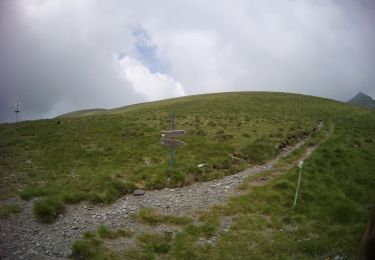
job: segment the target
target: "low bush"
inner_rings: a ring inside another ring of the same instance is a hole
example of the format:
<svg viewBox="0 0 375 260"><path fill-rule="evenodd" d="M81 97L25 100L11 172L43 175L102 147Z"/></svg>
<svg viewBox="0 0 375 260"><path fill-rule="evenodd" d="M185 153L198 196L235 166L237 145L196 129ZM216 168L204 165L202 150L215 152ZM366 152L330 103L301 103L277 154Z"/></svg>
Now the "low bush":
<svg viewBox="0 0 375 260"><path fill-rule="evenodd" d="M64 203L62 199L61 198L53 197L47 197L49 198L42 199L33 204L33 213L37 220L43 223L51 223L56 219L59 214L63 213L64 209Z"/></svg>

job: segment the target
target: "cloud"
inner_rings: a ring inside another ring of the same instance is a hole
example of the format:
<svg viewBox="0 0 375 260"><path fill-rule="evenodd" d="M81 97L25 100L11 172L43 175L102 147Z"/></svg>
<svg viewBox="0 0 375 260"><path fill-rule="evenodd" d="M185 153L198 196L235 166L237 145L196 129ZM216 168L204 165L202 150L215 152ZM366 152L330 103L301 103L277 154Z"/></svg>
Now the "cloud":
<svg viewBox="0 0 375 260"><path fill-rule="evenodd" d="M173 97L184 96L185 94L183 89L180 83L168 75L157 72L153 73L146 67L141 64L138 60L125 56L120 61L120 65L121 69L120 74L123 79L129 82L135 91L143 95L148 101L157 100Z"/></svg>
<svg viewBox="0 0 375 260"><path fill-rule="evenodd" d="M23 103L22 115L24 119L48 117L79 109L101 107L108 108L173 96L225 91L256 90L294 92L332 98L345 101L361 90L375 98L375 75L372 70L375 66L375 1L336 0L299 1L290 0L272 1L263 0L215 1L174 1L164 0L151 4L147 1L124 1L114 0L104 1L78 0L74 1L52 0L1 0L0 8L0 122L14 120L13 106L16 99Z"/></svg>

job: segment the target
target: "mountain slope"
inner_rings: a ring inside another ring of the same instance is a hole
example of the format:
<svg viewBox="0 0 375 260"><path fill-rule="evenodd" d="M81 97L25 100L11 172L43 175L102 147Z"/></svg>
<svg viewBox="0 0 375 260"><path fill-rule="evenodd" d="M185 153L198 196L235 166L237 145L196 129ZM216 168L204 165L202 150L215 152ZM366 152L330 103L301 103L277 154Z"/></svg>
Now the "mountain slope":
<svg viewBox="0 0 375 260"><path fill-rule="evenodd" d="M57 117L57 118L72 117L78 117L94 115L103 114L108 110L106 109L96 108L98 109L90 109L74 111L69 113L63 114Z"/></svg>
<svg viewBox="0 0 375 260"><path fill-rule="evenodd" d="M327 132L331 126L335 128L330 138L324 143L305 161L299 199L296 210L291 209L299 171L294 167L275 179L267 185L250 188L244 185L242 195L234 198L227 203L209 210L199 217L200 223L186 226L176 237L163 240L166 234L148 235L149 240L141 240L138 252L132 252L134 258L161 258L168 255L171 259L190 259L194 258L223 259L263 258L276 259L292 258L297 259L332 258L338 255L354 258L356 248L368 219L369 209L375 198L375 112L331 100L308 96L280 93L243 92L201 95L136 105L108 111L104 114L81 117L70 117L0 125L0 193L3 199L19 195L24 199L36 198L33 211L38 221L53 222L64 209L64 205L85 200L94 203L111 203L125 193L129 193L136 188L155 189L188 185L192 182L218 179L237 172L251 165L261 164L271 159L288 145L292 145L307 136L317 136L315 129L319 120L324 122L323 132ZM189 145L175 148L175 168L168 169L169 149L160 145L160 131L170 129L170 112L175 111L176 129L185 129L188 134L181 139ZM234 221L227 233L217 234L215 230L219 229L222 217L229 217ZM215 235L218 243L214 245L202 244L202 239L210 240ZM206 164L204 170L196 166L202 163ZM160 251L159 241L165 243Z"/></svg>
<svg viewBox="0 0 375 260"><path fill-rule="evenodd" d="M359 92L359 93L347 102L347 103L351 104L368 108L375 109L375 100L373 99L369 96L361 92Z"/></svg>

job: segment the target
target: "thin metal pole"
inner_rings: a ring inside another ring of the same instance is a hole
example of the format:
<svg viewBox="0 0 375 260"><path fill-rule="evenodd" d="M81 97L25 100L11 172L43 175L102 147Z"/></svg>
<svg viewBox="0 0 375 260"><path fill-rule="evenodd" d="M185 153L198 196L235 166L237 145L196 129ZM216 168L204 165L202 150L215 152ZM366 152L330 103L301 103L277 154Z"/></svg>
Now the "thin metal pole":
<svg viewBox="0 0 375 260"><path fill-rule="evenodd" d="M169 165L172 169L174 162L174 146L172 145L170 145L170 165ZM171 117L171 130L174 130L174 113L172 110Z"/></svg>
<svg viewBox="0 0 375 260"><path fill-rule="evenodd" d="M16 101L16 107L14 112L16 113L16 124L18 121L18 115L20 111L20 102L18 101Z"/></svg>
<svg viewBox="0 0 375 260"><path fill-rule="evenodd" d="M296 191L293 205L293 209L295 208L298 196L299 189L300 187L301 175L302 171L302 167L300 167L299 177L298 179L298 183Z"/></svg>

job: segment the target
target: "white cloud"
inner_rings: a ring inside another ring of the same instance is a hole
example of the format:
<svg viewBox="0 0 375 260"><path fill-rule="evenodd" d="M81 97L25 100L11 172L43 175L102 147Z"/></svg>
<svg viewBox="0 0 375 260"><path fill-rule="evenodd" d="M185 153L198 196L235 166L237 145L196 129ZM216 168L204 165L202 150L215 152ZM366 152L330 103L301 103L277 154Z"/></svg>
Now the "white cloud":
<svg viewBox="0 0 375 260"><path fill-rule="evenodd" d="M141 94L149 101L181 96L186 95L181 84L170 76L168 75L157 72L153 73L146 67L140 63L137 59L132 58L128 56L124 56L120 61L120 77L125 80L128 81L135 91Z"/></svg>

